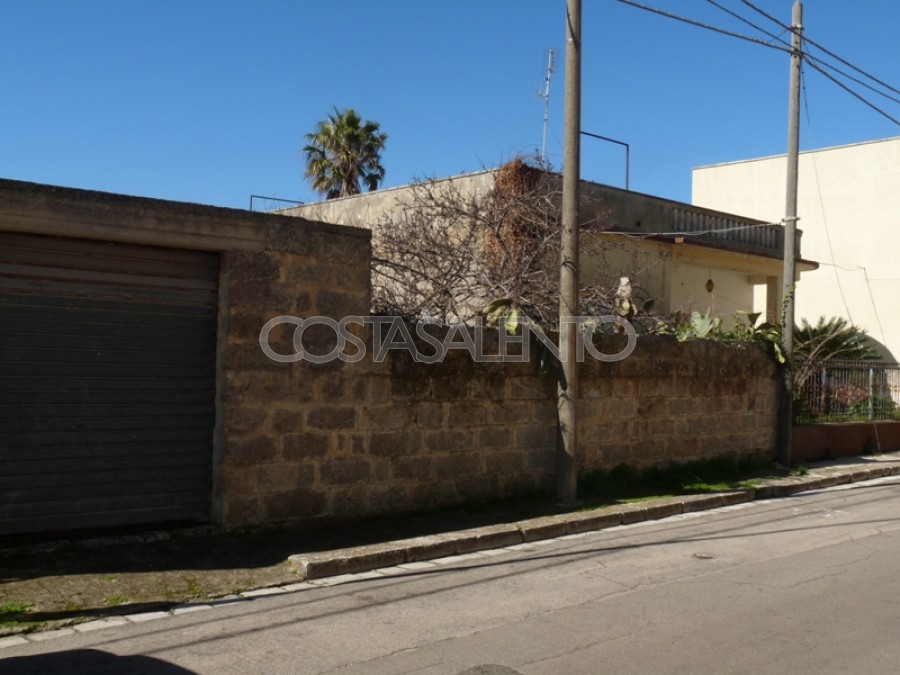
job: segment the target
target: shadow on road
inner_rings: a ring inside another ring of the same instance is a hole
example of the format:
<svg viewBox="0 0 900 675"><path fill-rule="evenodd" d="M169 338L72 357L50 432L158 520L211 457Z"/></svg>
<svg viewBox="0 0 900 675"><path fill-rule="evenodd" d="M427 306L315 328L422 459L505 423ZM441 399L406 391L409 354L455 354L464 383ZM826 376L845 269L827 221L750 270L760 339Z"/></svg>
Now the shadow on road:
<svg viewBox="0 0 900 675"><path fill-rule="evenodd" d="M0 675L44 675L52 673L56 675L82 675L88 673L95 675L120 675L125 672L131 675L193 675L194 672L155 658L144 656L119 656L96 650L73 650L40 655L8 658L0 661Z"/></svg>

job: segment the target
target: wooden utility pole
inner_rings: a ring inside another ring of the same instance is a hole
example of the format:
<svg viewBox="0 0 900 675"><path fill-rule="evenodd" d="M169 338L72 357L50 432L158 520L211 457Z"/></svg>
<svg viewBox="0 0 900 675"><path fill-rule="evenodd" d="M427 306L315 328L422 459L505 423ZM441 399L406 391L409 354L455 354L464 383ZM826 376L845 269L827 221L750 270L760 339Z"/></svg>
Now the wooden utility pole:
<svg viewBox="0 0 900 675"><path fill-rule="evenodd" d="M802 55L802 0L794 0L792 20L792 49L789 98L789 118L787 170L786 209L784 225L783 277L784 311L782 340L787 361L784 371L784 382L780 412L780 422L778 450L778 460L785 468L791 465L792 426L793 422L793 343L795 319L795 282L797 207L799 159L800 94Z"/></svg>
<svg viewBox="0 0 900 675"><path fill-rule="evenodd" d="M564 142L562 204L559 327L560 355L562 363L562 374L558 387L558 419L559 429L556 458L556 497L559 504L570 505L577 501L577 417L578 381L576 344L579 327L573 320L579 315L578 278L579 232L580 136L581 82L581 0L567 0Z"/></svg>

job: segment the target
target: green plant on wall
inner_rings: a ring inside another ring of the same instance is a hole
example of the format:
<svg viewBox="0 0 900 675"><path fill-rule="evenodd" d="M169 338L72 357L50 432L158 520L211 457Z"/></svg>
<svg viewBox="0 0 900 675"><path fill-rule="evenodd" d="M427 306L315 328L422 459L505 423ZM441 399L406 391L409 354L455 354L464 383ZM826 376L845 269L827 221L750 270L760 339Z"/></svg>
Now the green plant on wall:
<svg viewBox="0 0 900 675"><path fill-rule="evenodd" d="M778 362L782 364L786 362L786 355L782 340L782 329L779 324L768 322L758 323L761 316L761 312L747 312L739 311L734 316L734 326L727 334L729 338L736 341L755 342L762 344L771 350Z"/></svg>
<svg viewBox="0 0 900 675"><path fill-rule="evenodd" d="M680 342L684 342L699 339L721 339L723 335L720 318L711 317L708 309L702 316L697 310L686 316L680 312L676 312L669 322L659 321L654 330L655 334L672 335Z"/></svg>
<svg viewBox="0 0 900 675"><path fill-rule="evenodd" d="M517 308L511 298L501 298L493 301L480 312L485 321L486 325L499 327L502 323L505 329L506 333L514 335L519 333L523 323L527 321L531 330L542 335L546 338L546 334L540 324L531 319ZM547 340L538 341L536 347L541 371L547 374L552 374L558 377L560 373L560 365L558 360L546 345Z"/></svg>

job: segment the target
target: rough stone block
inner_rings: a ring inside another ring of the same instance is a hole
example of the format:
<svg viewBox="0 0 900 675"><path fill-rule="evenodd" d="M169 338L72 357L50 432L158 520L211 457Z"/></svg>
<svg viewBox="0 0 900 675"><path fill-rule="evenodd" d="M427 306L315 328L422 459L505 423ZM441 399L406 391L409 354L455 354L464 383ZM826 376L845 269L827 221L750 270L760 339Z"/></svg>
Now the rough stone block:
<svg viewBox="0 0 900 675"><path fill-rule="evenodd" d="M521 424L531 419L531 406L527 403L506 401L492 404L489 408L489 416L492 423L501 425L514 424Z"/></svg>
<svg viewBox="0 0 900 675"><path fill-rule="evenodd" d="M300 487L295 489L263 496L261 501L266 522L283 522L312 519L323 514L326 504L326 498L322 492L306 487Z"/></svg>
<svg viewBox="0 0 900 675"><path fill-rule="evenodd" d="M445 404L439 403L423 402L415 405L415 424L423 428L434 429L443 427L445 418Z"/></svg>
<svg viewBox="0 0 900 675"><path fill-rule="evenodd" d="M335 440L335 456L361 455L368 454L369 450L368 443L369 439L368 435L361 433L339 433L334 434Z"/></svg>
<svg viewBox="0 0 900 675"><path fill-rule="evenodd" d="M431 398L436 401L448 401L459 402L467 397L468 389L468 377L441 377L433 379L431 391Z"/></svg>
<svg viewBox="0 0 900 675"><path fill-rule="evenodd" d="M286 461L297 461L314 458L324 458L329 452L332 438L330 434L317 432L308 432L306 433L290 433L282 435L282 450L281 457Z"/></svg>
<svg viewBox="0 0 900 675"><path fill-rule="evenodd" d="M362 298L356 293L342 292L320 289L315 293L315 307L318 315L332 318L338 321L347 316L361 316L368 313L368 306L362 303Z"/></svg>
<svg viewBox="0 0 900 675"><path fill-rule="evenodd" d="M525 463L525 453L522 451L512 451L508 452L496 452L488 454L485 458L485 465L487 473L496 474L513 474L523 471Z"/></svg>
<svg viewBox="0 0 900 675"><path fill-rule="evenodd" d="M424 432L424 438L425 448L430 452L459 452L473 450L475 447L475 441L476 435L475 431L467 429L456 429L458 430Z"/></svg>
<svg viewBox="0 0 900 675"><path fill-rule="evenodd" d="M410 377L402 378L396 377L390 380L390 391L389 398L393 401L403 401L407 400L422 401L430 399L432 395L432 386L440 386L440 384L433 385L431 377ZM447 397L442 395L433 397L437 400L442 400ZM448 398L452 399L452 395Z"/></svg>
<svg viewBox="0 0 900 675"><path fill-rule="evenodd" d="M458 503L463 496L457 492L456 484L453 480L439 478L418 486L413 489L413 500L422 508L441 506L445 506Z"/></svg>
<svg viewBox="0 0 900 675"><path fill-rule="evenodd" d="M450 455L433 457L432 462L433 472L436 477L444 479L455 479L462 476L481 473L483 470L483 464L481 454L461 453L455 453Z"/></svg>
<svg viewBox="0 0 900 675"><path fill-rule="evenodd" d="M256 496L235 497L227 494L223 502L223 525L228 528L234 528L266 522L260 501Z"/></svg>
<svg viewBox="0 0 900 675"><path fill-rule="evenodd" d="M225 460L225 465L256 465L274 460L277 455L276 445L272 437L261 435L245 437L228 438L226 443Z"/></svg>
<svg viewBox="0 0 900 675"><path fill-rule="evenodd" d="M332 277L335 270L335 265L307 260L296 259L285 271L285 275L287 283L292 286L301 285L318 286L327 285L332 281Z"/></svg>
<svg viewBox="0 0 900 675"><path fill-rule="evenodd" d="M485 405L478 403L465 401L448 406L448 427L454 429L460 426L467 426L482 425L486 423L487 419L487 410Z"/></svg>
<svg viewBox="0 0 900 675"><path fill-rule="evenodd" d="M455 479L456 492L461 498L478 500L483 499L489 499L500 494L500 483L497 475L487 474L474 474L472 475L460 476Z"/></svg>
<svg viewBox="0 0 900 675"><path fill-rule="evenodd" d="M401 457L395 457L391 463L393 479L404 480L424 480L429 478L433 473L431 457Z"/></svg>
<svg viewBox="0 0 900 675"><path fill-rule="evenodd" d="M552 380L549 378L532 377L528 378L511 378L506 381L506 400L539 399L549 398L553 391Z"/></svg>
<svg viewBox="0 0 900 675"><path fill-rule="evenodd" d="M363 407L360 412L359 425L360 429L366 429L379 431L392 430L401 430L412 425L415 418L415 408L411 406L384 405L375 407L369 406Z"/></svg>
<svg viewBox="0 0 900 675"><path fill-rule="evenodd" d="M420 452L421 436L419 432L413 431L388 431L386 432L373 432L369 439L369 451L373 456L394 457L418 454Z"/></svg>
<svg viewBox="0 0 900 675"><path fill-rule="evenodd" d="M300 488L308 488L316 482L316 467L313 463L295 464L278 463L260 466L256 468L258 490L262 493L284 492Z"/></svg>
<svg viewBox="0 0 900 675"><path fill-rule="evenodd" d="M305 421L309 429L321 429L325 430L342 429L347 430L355 428L357 423L357 412L355 408L349 407L320 407L309 410Z"/></svg>
<svg viewBox="0 0 900 675"><path fill-rule="evenodd" d="M416 507L411 499L409 487L401 485L394 485L388 484L382 481L382 485L374 485L369 489L368 502L369 509L373 513L394 513Z"/></svg>
<svg viewBox="0 0 900 675"><path fill-rule="evenodd" d="M304 415L302 409L294 408L290 409L277 409L271 412L271 427L274 432L282 433L285 432L299 432L303 430L303 419Z"/></svg>
<svg viewBox="0 0 900 675"><path fill-rule="evenodd" d="M527 424L515 428L515 447L525 449L555 445L556 439L556 429L548 425Z"/></svg>
<svg viewBox="0 0 900 675"><path fill-rule="evenodd" d="M357 457L350 458L339 458L323 462L320 467L321 482L326 485L339 485L356 484L368 481L371 477L372 469L370 462L366 459Z"/></svg>
<svg viewBox="0 0 900 675"><path fill-rule="evenodd" d="M495 377L479 377L472 379L469 385L469 393L472 399L483 401L487 400L496 401L502 401L506 399L506 383L505 378L501 376Z"/></svg>
<svg viewBox="0 0 900 675"><path fill-rule="evenodd" d="M480 428L477 433L477 444L479 448L504 447L509 447L511 442L511 434L509 430L501 427Z"/></svg>
<svg viewBox="0 0 900 675"><path fill-rule="evenodd" d="M261 431L264 422L267 416L267 411L263 408L252 408L245 406L234 406L226 417L225 422L225 433L231 435L243 435Z"/></svg>

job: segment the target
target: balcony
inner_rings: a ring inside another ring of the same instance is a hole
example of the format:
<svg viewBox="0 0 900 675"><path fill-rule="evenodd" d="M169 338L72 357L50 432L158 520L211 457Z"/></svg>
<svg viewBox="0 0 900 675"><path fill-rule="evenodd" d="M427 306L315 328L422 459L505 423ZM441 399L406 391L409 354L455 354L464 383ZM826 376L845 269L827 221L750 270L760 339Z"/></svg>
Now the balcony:
<svg viewBox="0 0 900 675"><path fill-rule="evenodd" d="M703 245L730 251L779 259L783 259L784 228L777 224L770 224L757 220L598 184L583 182L581 186L581 206L584 219L595 218L606 229L651 237L655 239L674 241L681 237L685 243ZM798 230L795 248L796 257L800 260L800 242L801 234Z"/></svg>

